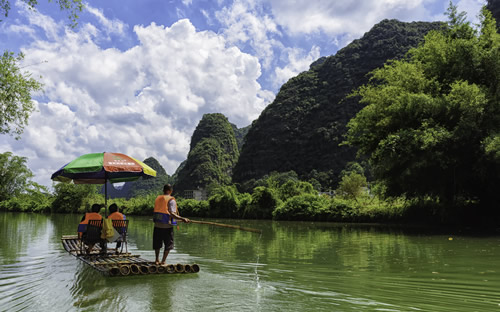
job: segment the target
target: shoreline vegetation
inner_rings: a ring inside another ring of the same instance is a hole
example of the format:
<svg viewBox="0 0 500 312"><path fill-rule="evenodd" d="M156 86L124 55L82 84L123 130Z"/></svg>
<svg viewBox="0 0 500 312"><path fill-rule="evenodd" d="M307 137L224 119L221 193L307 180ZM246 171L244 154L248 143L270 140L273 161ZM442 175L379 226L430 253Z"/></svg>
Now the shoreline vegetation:
<svg viewBox="0 0 500 312"><path fill-rule="evenodd" d="M320 194L311 183L294 179L293 171L286 173L274 173L265 179L258 181L261 185L255 187L252 193L239 192L236 185L222 186L213 185L209 190L208 200L185 199L177 195L178 206L182 215L191 218L246 219L257 219L283 221L303 221L365 223L374 223L391 225L468 226L482 226L492 228L499 227L494 221L488 223L488 217L482 218L467 211L477 211L478 205L474 202L462 202L460 206L446 207L435 198L413 199L383 197L376 185L367 185L366 181L340 184L334 195ZM38 191L22 194L0 202L0 211L11 212L50 213L68 213L83 214L89 211L93 203L104 204L104 195L99 193L100 187L95 185L60 184L55 184L54 194ZM121 198L108 198L108 205L115 203L120 207L120 211L126 215L151 215L156 196L161 192L156 189L155 192L136 196L129 199ZM351 172L348 176L358 175Z"/></svg>

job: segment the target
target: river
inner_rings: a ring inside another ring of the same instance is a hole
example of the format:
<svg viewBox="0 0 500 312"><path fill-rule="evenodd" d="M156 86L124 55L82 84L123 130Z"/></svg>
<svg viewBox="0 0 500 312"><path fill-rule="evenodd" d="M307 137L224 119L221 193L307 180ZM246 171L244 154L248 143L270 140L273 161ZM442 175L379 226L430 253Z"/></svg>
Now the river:
<svg viewBox="0 0 500 312"><path fill-rule="evenodd" d="M474 235L452 230L406 229L385 226L330 223L255 221L241 220L210 220L261 229L262 234L200 224L181 224L180 229L175 231L175 248L167 259L167 263L198 263L201 269L197 274L150 275L118 277L105 277L67 253L62 247L61 236L75 233L81 215L50 215L0 212L0 311L441 311L500 311L500 235ZM130 216L128 250L145 258L154 260L154 252L151 248L152 226L151 218Z"/></svg>

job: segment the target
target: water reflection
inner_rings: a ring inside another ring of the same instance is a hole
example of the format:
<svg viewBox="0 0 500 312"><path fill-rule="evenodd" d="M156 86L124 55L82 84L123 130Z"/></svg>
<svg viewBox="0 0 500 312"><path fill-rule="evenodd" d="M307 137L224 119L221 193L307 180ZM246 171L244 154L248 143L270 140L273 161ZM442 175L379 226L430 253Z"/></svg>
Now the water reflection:
<svg viewBox="0 0 500 312"><path fill-rule="evenodd" d="M500 273L498 267L500 252L500 237L460 235L445 231L434 233L424 230L408 231L396 228L344 224L223 220L212 220L262 229L262 234L204 225L182 225L175 232L175 248L166 261L170 263L198 263L202 269L198 274L176 275L132 276L120 278L104 277L63 250L60 240L61 236L75 233L80 215L47 215L0 213L0 310L11 311L25 310L34 311L58 310L69 311L89 310L188 311L377 311L497 311L500 307ZM149 218L130 216L129 250L148 259L153 259L152 240L152 223Z"/></svg>

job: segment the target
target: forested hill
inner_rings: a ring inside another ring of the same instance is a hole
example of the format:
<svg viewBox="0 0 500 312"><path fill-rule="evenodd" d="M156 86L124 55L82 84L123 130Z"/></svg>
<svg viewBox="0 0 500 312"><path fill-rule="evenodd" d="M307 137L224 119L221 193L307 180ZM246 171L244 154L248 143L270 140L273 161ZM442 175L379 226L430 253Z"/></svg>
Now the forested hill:
<svg viewBox="0 0 500 312"><path fill-rule="evenodd" d="M261 114L249 130L237 164L234 170L233 181L239 183L255 178L259 178L272 171L284 172L294 170L300 177L315 178L324 184L328 180L335 179L348 161L354 160L354 151L346 146L338 147L342 141L346 123L362 108L356 98L344 99L352 90L366 83L369 78L367 74L374 69L380 67L388 60L402 58L409 49L418 45L428 31L442 27L442 23L415 22L407 23L394 20L384 20L375 26L360 39L354 41L333 56L321 59L312 64L310 70L302 73L291 79L282 86L274 101Z"/></svg>
<svg viewBox="0 0 500 312"><path fill-rule="evenodd" d="M191 190L200 188L204 188L213 182L220 184L229 184L231 181L232 170L239 156L239 151L233 128L225 116L219 113L205 114L192 135L190 149L187 159L181 166L176 174L176 181L173 192L182 194L183 190Z"/></svg>

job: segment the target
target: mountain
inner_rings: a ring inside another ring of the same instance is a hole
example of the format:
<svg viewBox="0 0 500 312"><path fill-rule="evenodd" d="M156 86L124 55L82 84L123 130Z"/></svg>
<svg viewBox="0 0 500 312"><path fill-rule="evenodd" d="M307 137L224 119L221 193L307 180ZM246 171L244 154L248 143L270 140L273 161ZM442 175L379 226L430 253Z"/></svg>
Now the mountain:
<svg viewBox="0 0 500 312"><path fill-rule="evenodd" d="M176 182L174 188L174 192L182 194L186 190L195 190L199 188L205 188L212 183L221 184L227 184L231 183L231 177L233 168L239 156L239 151L233 128L225 116L219 113L214 113L204 115L192 135L189 154L185 162L178 169L176 175Z"/></svg>
<svg viewBox="0 0 500 312"><path fill-rule="evenodd" d="M322 58L311 64L310 69L291 79L282 86L274 101L266 107L257 120L252 123L242 148L239 160L234 170L233 181L239 183L259 178L272 171L285 172L293 170L302 178L329 175L324 181L335 179L348 162L355 159L355 149L339 145L343 140L347 122L362 108L357 98L345 98L348 94L369 80L368 72L381 66L389 60L402 58L410 48L417 46L427 32L441 27L442 23L415 22L407 23L394 20L383 20L375 26L360 39L355 40L332 56Z"/></svg>
<svg viewBox="0 0 500 312"><path fill-rule="evenodd" d="M236 142L237 142L238 150L241 151L244 141L245 137L249 130L251 126L251 125L241 128L237 128L237 126L231 123L235 136Z"/></svg>

